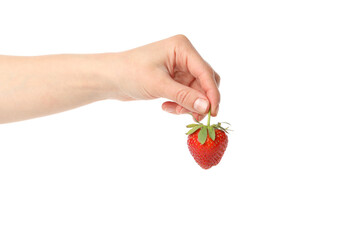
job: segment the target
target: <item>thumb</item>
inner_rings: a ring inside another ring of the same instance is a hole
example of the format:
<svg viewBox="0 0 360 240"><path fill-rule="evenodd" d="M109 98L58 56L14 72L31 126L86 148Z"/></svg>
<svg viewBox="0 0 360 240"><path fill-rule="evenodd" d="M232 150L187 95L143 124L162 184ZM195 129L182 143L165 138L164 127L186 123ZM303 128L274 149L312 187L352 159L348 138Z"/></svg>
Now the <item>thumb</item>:
<svg viewBox="0 0 360 240"><path fill-rule="evenodd" d="M201 114L206 114L209 109L209 102L206 96L200 92L194 89L187 86L181 84L169 78L165 80L164 88L162 87L161 95L165 98L169 99L173 101L192 112L195 112Z"/></svg>

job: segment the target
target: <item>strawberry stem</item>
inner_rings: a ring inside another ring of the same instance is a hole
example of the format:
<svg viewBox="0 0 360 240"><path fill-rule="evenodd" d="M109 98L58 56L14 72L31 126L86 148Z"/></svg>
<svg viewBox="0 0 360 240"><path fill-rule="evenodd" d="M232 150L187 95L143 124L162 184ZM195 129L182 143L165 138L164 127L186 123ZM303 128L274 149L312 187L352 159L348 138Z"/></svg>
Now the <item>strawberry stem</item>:
<svg viewBox="0 0 360 240"><path fill-rule="evenodd" d="M211 111L209 108L208 117L207 125L209 128L210 124L211 112Z"/></svg>

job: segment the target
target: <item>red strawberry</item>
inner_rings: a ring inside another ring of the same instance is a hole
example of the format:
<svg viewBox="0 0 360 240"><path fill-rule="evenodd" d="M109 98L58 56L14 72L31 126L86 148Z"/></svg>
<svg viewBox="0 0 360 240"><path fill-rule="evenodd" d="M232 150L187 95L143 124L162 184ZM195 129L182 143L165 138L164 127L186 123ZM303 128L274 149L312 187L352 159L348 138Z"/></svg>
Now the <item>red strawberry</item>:
<svg viewBox="0 0 360 240"><path fill-rule="evenodd" d="M187 134L188 138L187 144L191 154L195 160L202 168L207 169L211 168L219 163L226 149L228 143L227 130L221 126L221 123L210 125L210 111L208 117L208 124L204 125L201 123L188 125L187 127L191 128Z"/></svg>

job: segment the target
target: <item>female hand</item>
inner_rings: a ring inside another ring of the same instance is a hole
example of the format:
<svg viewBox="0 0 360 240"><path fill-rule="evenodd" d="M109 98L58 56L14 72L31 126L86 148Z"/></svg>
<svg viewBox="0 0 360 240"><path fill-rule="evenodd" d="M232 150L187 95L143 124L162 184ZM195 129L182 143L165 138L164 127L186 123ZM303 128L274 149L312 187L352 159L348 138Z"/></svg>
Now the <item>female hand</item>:
<svg viewBox="0 0 360 240"><path fill-rule="evenodd" d="M213 116L217 115L219 106L220 94L218 89L220 78L207 62L205 62L186 37L182 35L176 35L176 36L128 51L119 54L118 75L115 79L116 93L115 98L122 100L126 100L164 98L171 100L163 103L162 107L165 111L176 114L180 114L190 112L198 119L202 119L209 110L209 105Z"/></svg>
<svg viewBox="0 0 360 240"><path fill-rule="evenodd" d="M217 116L220 98L218 88L220 77L200 56L187 38L181 34L173 37L131 50L118 53L90 54L68 54L27 57L11 56L0 56L0 123L5 123L43 116L67 110L97 101L111 98L125 101L143 99L165 98L171 100L163 103L162 108L168 112L177 114L192 112L199 121L208 111L211 103L211 112L213 116Z"/></svg>

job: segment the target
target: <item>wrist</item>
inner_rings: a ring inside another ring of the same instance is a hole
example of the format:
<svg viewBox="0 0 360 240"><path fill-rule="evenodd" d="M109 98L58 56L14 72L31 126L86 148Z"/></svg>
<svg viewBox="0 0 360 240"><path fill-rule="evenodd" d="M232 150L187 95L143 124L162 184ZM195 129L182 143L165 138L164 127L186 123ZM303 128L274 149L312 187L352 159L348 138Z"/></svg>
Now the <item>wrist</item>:
<svg viewBox="0 0 360 240"><path fill-rule="evenodd" d="M86 86L94 91L99 100L112 99L116 99L118 85L115 80L115 79L119 78L119 53L103 53L99 54L93 54L85 55L88 59L86 68L85 72L88 74L86 78Z"/></svg>

